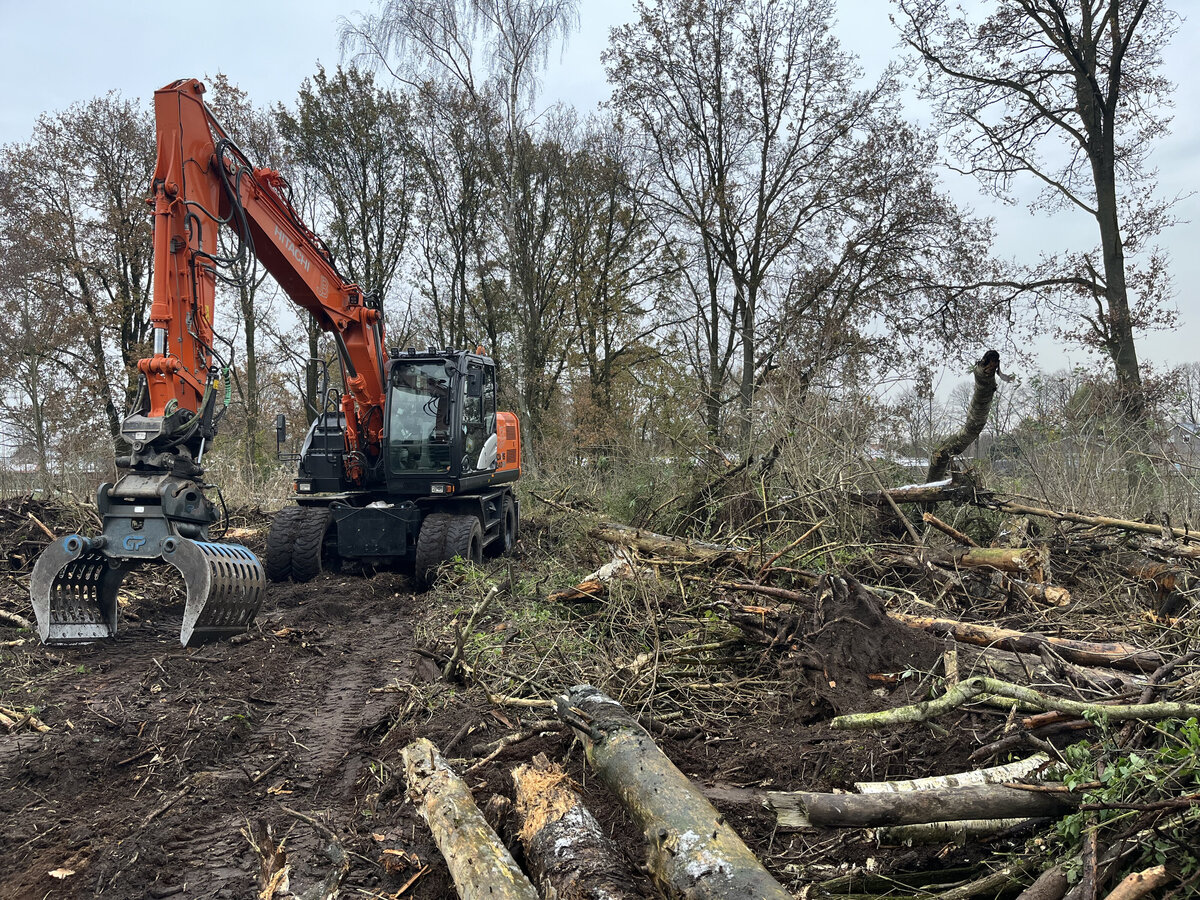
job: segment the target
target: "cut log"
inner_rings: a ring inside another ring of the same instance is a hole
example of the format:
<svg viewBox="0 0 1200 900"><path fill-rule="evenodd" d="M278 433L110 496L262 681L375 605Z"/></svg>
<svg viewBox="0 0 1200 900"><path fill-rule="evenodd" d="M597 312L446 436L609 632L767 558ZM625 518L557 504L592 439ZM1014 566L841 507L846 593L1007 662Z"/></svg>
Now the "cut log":
<svg viewBox="0 0 1200 900"><path fill-rule="evenodd" d="M1052 818L1011 818L957 820L951 821L886 827L875 829L875 837L880 846L896 846L920 844L939 844L952 843L963 845L1034 823L1050 823Z"/></svg>
<svg viewBox="0 0 1200 900"><path fill-rule="evenodd" d="M988 568L1006 572L1026 575L1040 581L1044 561L1039 551L1027 548L1020 549L968 547L950 552L926 551L925 556L929 561L951 568Z"/></svg>
<svg viewBox="0 0 1200 900"><path fill-rule="evenodd" d="M539 753L530 765L519 766L511 772L517 794L515 807L520 824L518 837L524 849L528 870L544 896L565 900L640 900L650 895L642 890L615 843L608 837L574 790L562 768Z"/></svg>
<svg viewBox="0 0 1200 900"><path fill-rule="evenodd" d="M602 581L585 579L577 585L552 592L546 598L546 603L586 603L597 602L605 598L608 593L608 585Z"/></svg>
<svg viewBox="0 0 1200 900"><path fill-rule="evenodd" d="M1161 887L1170 880L1171 876L1164 865L1157 865L1142 871L1129 874L1106 896L1104 900L1135 900Z"/></svg>
<svg viewBox="0 0 1200 900"><path fill-rule="evenodd" d="M1059 586L1029 582L1014 578L1009 578L1004 583L1006 587L1023 595L1032 602L1058 607L1068 606L1072 601L1072 597L1068 589Z"/></svg>
<svg viewBox="0 0 1200 900"><path fill-rule="evenodd" d="M1078 803L1063 792L1028 791L999 785L984 784L950 789L909 791L894 793L848 794L797 792L767 792L767 798L777 814L780 828L834 827L877 827L992 818L1026 818L1034 816L1057 816L1074 808Z"/></svg>
<svg viewBox="0 0 1200 900"><path fill-rule="evenodd" d="M925 504L941 502L966 503L975 499L977 492L975 484L963 477L961 473L954 473L951 477L927 483L905 485L876 492L866 492L852 497L865 504L882 506L890 501L894 503L914 503Z"/></svg>
<svg viewBox="0 0 1200 900"><path fill-rule="evenodd" d="M614 551L613 560L586 576L575 586L555 591L548 595L547 602L596 602L607 596L609 585L613 580L637 578L639 572L630 559L628 551L619 548Z"/></svg>
<svg viewBox="0 0 1200 900"><path fill-rule="evenodd" d="M1162 664L1162 658L1157 652L1141 649L1128 644L1079 641L948 619L914 616L896 612L888 612L891 618L910 627L918 628L943 636L952 636L960 642L1030 653L1038 653L1046 646L1069 661L1085 665L1097 664L1122 669L1152 672Z"/></svg>
<svg viewBox="0 0 1200 900"><path fill-rule="evenodd" d="M432 743L422 738L406 746L401 752L410 797L429 826L435 841L445 860L459 895L464 898L488 897L497 900L538 900L537 893L499 838L489 826L476 805L468 787L450 768Z"/></svg>
<svg viewBox="0 0 1200 900"><path fill-rule="evenodd" d="M559 714L583 739L589 761L603 782L615 793L642 828L646 838L648 868L660 884L687 900L738 898L758 900L787 900L791 896L767 871L699 790L680 772L622 706L592 686L582 685L572 688L568 697L560 698Z"/></svg>

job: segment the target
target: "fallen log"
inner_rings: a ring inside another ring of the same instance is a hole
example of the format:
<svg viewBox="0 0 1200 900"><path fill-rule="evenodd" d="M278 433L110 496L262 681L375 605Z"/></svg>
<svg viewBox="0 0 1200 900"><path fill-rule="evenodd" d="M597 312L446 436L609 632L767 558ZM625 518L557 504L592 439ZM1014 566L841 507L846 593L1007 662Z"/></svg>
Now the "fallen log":
<svg viewBox="0 0 1200 900"><path fill-rule="evenodd" d="M585 579L574 586L554 591L547 595L546 602L553 603L597 602L605 598L608 592L608 587L607 583L596 580Z"/></svg>
<svg viewBox="0 0 1200 900"><path fill-rule="evenodd" d="M905 846L917 844L941 844L952 843L964 845L1004 833L1010 833L1019 828L1051 823L1055 819L1038 817L1030 818L1019 817L1015 818L975 819L882 827L874 830L876 841L882 846Z"/></svg>
<svg viewBox="0 0 1200 900"><path fill-rule="evenodd" d="M1167 532L1182 540L1200 540L1200 532L1177 528L1167 528L1163 525L1119 519L1112 517L1084 514L1029 506L1005 500L991 502L991 507L1000 511L1023 515L1031 515L1058 521L1065 521L1094 526L1109 527L1132 532L1147 534L1160 538Z"/></svg>
<svg viewBox="0 0 1200 900"><path fill-rule="evenodd" d="M713 565L729 562L749 565L754 552L744 548L728 546L664 535L611 522L602 522L590 530L590 535L607 543L630 547L654 556L678 560L702 562Z"/></svg>
<svg viewBox="0 0 1200 900"><path fill-rule="evenodd" d="M905 793L913 791L946 790L972 786L993 785L1024 778L1043 766L1050 760L1046 753L1037 753L1025 759L1002 765L941 776L933 776L901 781L867 782L855 783L854 787L860 794L891 793Z"/></svg>
<svg viewBox="0 0 1200 900"><path fill-rule="evenodd" d="M489 826L476 805L468 787L450 768L432 743L423 737L403 748L401 755L410 796L433 833L434 839L446 862L459 895L464 898L487 897L499 900L538 900L537 893L499 838Z"/></svg>
<svg viewBox="0 0 1200 900"><path fill-rule="evenodd" d="M568 602L596 602L607 596L610 583L615 580L636 578L639 572L630 559L627 550L616 549L613 560L586 576L575 586L557 590L547 596L547 602L553 603Z"/></svg>
<svg viewBox="0 0 1200 900"><path fill-rule="evenodd" d="M1191 545L1179 544L1175 542L1158 538L1145 541L1144 546L1148 549L1179 558L1188 559L1200 559L1200 545ZM1200 537L1200 533L1195 536Z"/></svg>
<svg viewBox="0 0 1200 900"><path fill-rule="evenodd" d="M4 610L0 610L0 621L6 622L19 628L33 631L34 627L30 621L24 617L16 613L12 613Z"/></svg>
<svg viewBox="0 0 1200 900"><path fill-rule="evenodd" d="M759 900L788 900L791 895L770 875L723 818L682 772L663 754L646 731L618 703L590 685L578 685L558 701L558 713L583 739L588 760L606 785L615 793L643 830L647 842L647 865L658 883L686 900L717 900L721 898L755 898Z"/></svg>
<svg viewBox="0 0 1200 900"><path fill-rule="evenodd" d="M1068 589L1058 586L1047 584L1029 582L1014 578L1009 578L1004 581L1004 586L1009 589L1020 593L1032 602L1058 607L1068 606L1072 601L1072 597Z"/></svg>
<svg viewBox="0 0 1200 900"><path fill-rule="evenodd" d="M979 545L974 539L945 522L940 519L931 512L925 512L922 516L924 523L933 527L950 537L957 542L965 546L972 547L978 547Z"/></svg>
<svg viewBox="0 0 1200 900"><path fill-rule="evenodd" d="M1038 551L1030 548L995 548L968 547L948 552L926 551L924 555L929 561L950 568L987 568L1012 573L1029 575L1036 580L1040 578L1044 560Z"/></svg>
<svg viewBox="0 0 1200 900"><path fill-rule="evenodd" d="M1040 709L1067 712L1079 717L1106 717L1114 721L1147 720L1200 716L1200 705L1166 701L1142 704L1112 704L1086 703L1059 697L1052 697L1032 689L986 677L976 676L951 687L941 696L929 701L879 712L843 715L830 720L829 725L834 729L858 730L925 721L959 707L984 694L991 694L1026 703Z"/></svg>
<svg viewBox="0 0 1200 900"><path fill-rule="evenodd" d="M1030 653L1038 653L1047 646L1068 661L1086 665L1098 664L1123 669L1152 672L1162 664L1162 657L1156 652L1121 643L1103 643L1080 641L948 619L914 616L896 612L888 612L889 617L907 626L921 629L943 636L952 636L960 642Z"/></svg>
<svg viewBox="0 0 1200 900"><path fill-rule="evenodd" d="M1171 877L1165 866L1160 864L1142 871L1132 873L1128 875L1106 896L1104 900L1135 900L1157 889L1167 883Z"/></svg>
<svg viewBox="0 0 1200 900"><path fill-rule="evenodd" d="M1074 808L1079 803L1064 792L1029 791L998 785L981 784L958 788L865 794L794 792L767 792L768 801L776 811L780 828L834 827L876 827L1001 818L1026 818L1036 816L1058 816Z"/></svg>
<svg viewBox="0 0 1200 900"><path fill-rule="evenodd" d="M950 477L926 483L905 485L874 492L865 492L857 495L853 498L863 503L873 505L884 505L889 500L893 503L918 503L922 504L944 502L962 503L971 501L975 497L976 489L974 484L964 479L960 473L954 473Z"/></svg>
<svg viewBox="0 0 1200 900"><path fill-rule="evenodd" d="M1048 763L1049 757L1044 753L1037 753L1027 758L1003 765L940 776L932 776L902 781L868 782L855 783L854 787L860 794L883 793L902 793L914 791L944 790L971 786L1000 784L1029 776ZM1008 831L1032 821L1024 817L951 820L921 824L893 826L876 829L876 839L882 845L902 845L949 842L964 844L974 840Z"/></svg>
<svg viewBox="0 0 1200 900"><path fill-rule="evenodd" d="M517 794L515 807L520 825L518 837L524 850L528 870L544 896L565 900L639 900L646 897L615 843L610 839L570 785L568 775L540 753L530 765L519 766L511 772Z"/></svg>

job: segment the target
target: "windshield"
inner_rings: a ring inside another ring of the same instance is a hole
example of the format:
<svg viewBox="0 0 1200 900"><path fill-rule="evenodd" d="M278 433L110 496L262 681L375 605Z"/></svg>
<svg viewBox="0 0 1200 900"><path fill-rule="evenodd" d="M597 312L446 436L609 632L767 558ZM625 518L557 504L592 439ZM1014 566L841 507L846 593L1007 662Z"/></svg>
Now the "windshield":
<svg viewBox="0 0 1200 900"><path fill-rule="evenodd" d="M390 384L389 460L392 471L447 471L450 464L450 379L444 362L398 363L392 365Z"/></svg>

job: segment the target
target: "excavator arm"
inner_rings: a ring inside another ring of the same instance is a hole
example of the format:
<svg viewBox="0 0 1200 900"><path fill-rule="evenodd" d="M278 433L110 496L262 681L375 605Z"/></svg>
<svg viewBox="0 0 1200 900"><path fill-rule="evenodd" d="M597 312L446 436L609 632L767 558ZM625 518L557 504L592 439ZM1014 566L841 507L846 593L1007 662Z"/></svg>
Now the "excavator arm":
<svg viewBox="0 0 1200 900"><path fill-rule="evenodd" d="M140 385L134 407L122 422L122 437L130 452L117 458L118 481L101 486L96 496L104 531L98 538L70 535L53 542L36 562L29 587L41 639L46 643L83 641L115 635L118 624L117 592L126 573L141 563L163 560L180 569L188 592L180 637L183 645L244 630L257 611L266 582L257 556L242 546L211 542L207 529L217 518L216 508L207 495L201 463L206 444L216 435L218 370L214 364L214 315L218 278L252 258L272 274L291 300L309 312L335 339L347 388L342 400L345 481L361 485L379 458L384 426L384 330L380 306L340 276L319 238L302 221L291 204L288 183L273 169L255 168L205 106L201 82L185 78L154 93L158 159L153 178L154 258L151 356L139 361ZM221 227L229 227L239 240L234 257L222 257L218 237Z"/></svg>
<svg viewBox="0 0 1200 900"><path fill-rule="evenodd" d="M358 286L342 279L319 239L300 219L290 201L288 184L277 171L253 167L201 100L205 87L193 78L172 83L154 94L158 155L153 181L155 289L150 315L154 338L154 355L137 363L148 388L147 418L162 419L178 408L204 416L204 396L212 380L214 300L222 260L218 255L218 230L226 224L240 239L239 253L251 254L276 280L291 300L311 314L323 330L333 334L344 370L347 391L341 404L345 419L347 481L361 484L367 465L377 457L382 437L384 392L383 316L378 304L367 300Z"/></svg>

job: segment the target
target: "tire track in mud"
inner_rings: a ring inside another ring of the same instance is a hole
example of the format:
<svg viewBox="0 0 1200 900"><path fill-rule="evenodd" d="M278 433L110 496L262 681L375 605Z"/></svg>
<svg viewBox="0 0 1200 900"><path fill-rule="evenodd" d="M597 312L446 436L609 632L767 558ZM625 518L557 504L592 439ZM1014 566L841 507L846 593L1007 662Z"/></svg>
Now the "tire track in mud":
<svg viewBox="0 0 1200 900"><path fill-rule="evenodd" d="M10 790L0 789L0 808L26 822L20 840L3 840L16 857L0 861L0 897L84 898L102 890L106 897L144 897L185 884L187 896L255 898L259 861L241 831L247 822L264 821L286 834L295 884L317 879L328 867L317 832L287 816L281 805L315 816L345 836L361 830L357 812L367 763L397 695L369 693L395 679L411 679L417 667L411 644L419 608L402 577L385 575L362 580L328 577L278 590L260 616L260 634L246 642L179 648L177 621L141 621L112 642L56 649L34 663L55 729L50 734L22 736L20 751L0 754L0 776L8 776ZM60 882L45 874L79 851L78 874ZM92 823L88 836L72 838L77 823Z"/></svg>
<svg viewBox="0 0 1200 900"><path fill-rule="evenodd" d="M411 652L411 625L395 614L374 614L355 633L365 641L360 646L344 647L338 656L329 655L318 660L316 667L325 671L326 678L313 678L289 699L293 714L307 706L293 721L295 740L305 748L297 760L297 769L321 785L335 791L330 800L343 801L351 797L370 745L363 733L379 721L393 701L387 695L371 694L371 689L381 687L394 676L398 665L389 660L407 657Z"/></svg>

